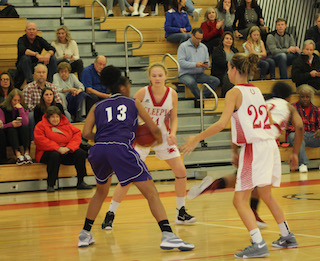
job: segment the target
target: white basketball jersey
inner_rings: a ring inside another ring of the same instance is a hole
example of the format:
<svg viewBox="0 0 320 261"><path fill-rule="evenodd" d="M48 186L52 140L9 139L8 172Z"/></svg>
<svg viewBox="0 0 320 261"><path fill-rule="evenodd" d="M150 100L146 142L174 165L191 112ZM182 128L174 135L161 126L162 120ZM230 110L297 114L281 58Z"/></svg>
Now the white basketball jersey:
<svg viewBox="0 0 320 261"><path fill-rule="evenodd" d="M160 129L162 133L162 135L166 134L171 131L170 130L169 126L170 112L171 111L173 107L172 102L172 89L168 87L166 87L167 89L165 95L164 95L162 100L158 103L156 101L152 92L151 87L152 86L146 86L145 89L145 95L142 101L143 106L156 124Z"/></svg>
<svg viewBox="0 0 320 261"><path fill-rule="evenodd" d="M242 94L242 103L238 110L233 113L231 120L232 141L234 144L241 145L247 144L269 139L274 139L274 136L272 135L271 128L266 105L264 98L261 92L258 88L251 84L244 84L232 87L239 89Z"/></svg>
<svg viewBox="0 0 320 261"><path fill-rule="evenodd" d="M290 111L288 106L289 104L286 100L279 98L273 98L266 101L267 107L272 115L273 125L271 125L272 132L273 134L276 139L280 136L283 130L287 127L290 116Z"/></svg>

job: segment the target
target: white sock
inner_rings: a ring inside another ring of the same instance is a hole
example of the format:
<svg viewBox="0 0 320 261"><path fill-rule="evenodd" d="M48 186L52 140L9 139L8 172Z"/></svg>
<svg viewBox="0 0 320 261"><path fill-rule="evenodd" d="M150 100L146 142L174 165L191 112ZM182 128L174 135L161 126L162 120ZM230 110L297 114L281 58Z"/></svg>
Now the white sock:
<svg viewBox="0 0 320 261"><path fill-rule="evenodd" d="M257 229L254 229L249 232L252 239L252 242L255 243L260 243L263 239L260 231L259 228L255 228Z"/></svg>
<svg viewBox="0 0 320 261"><path fill-rule="evenodd" d="M120 203L116 202L112 200L111 199L110 207L109 205L109 210L107 211L110 211L114 213L116 213L117 208L119 207Z"/></svg>
<svg viewBox="0 0 320 261"><path fill-rule="evenodd" d="M289 235L290 231L288 225L286 221L285 221L282 223L278 224L278 225L280 229L281 235L284 237Z"/></svg>
<svg viewBox="0 0 320 261"><path fill-rule="evenodd" d="M134 12L138 12L138 10L139 4L137 3L135 3L133 4Z"/></svg>
<svg viewBox="0 0 320 261"><path fill-rule="evenodd" d="M146 6L144 5L140 5L139 12L140 14L144 12Z"/></svg>
<svg viewBox="0 0 320 261"><path fill-rule="evenodd" d="M185 197L176 197L177 209L180 210L181 208L181 207L185 206Z"/></svg>

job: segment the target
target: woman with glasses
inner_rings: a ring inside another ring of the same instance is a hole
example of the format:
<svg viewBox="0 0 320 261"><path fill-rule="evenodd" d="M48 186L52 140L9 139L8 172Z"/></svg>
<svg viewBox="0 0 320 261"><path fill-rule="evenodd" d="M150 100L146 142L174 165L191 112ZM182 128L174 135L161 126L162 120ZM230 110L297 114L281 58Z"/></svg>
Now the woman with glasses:
<svg viewBox="0 0 320 261"><path fill-rule="evenodd" d="M2 72L0 75L0 103L2 103L7 97L11 90L15 89L14 88L13 82L11 77L9 73L7 72Z"/></svg>

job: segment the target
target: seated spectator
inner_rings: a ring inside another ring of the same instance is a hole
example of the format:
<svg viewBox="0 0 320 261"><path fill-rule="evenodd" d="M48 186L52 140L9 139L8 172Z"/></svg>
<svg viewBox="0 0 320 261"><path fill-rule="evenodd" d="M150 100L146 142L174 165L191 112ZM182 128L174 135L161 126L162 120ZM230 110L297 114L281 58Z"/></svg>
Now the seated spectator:
<svg viewBox="0 0 320 261"><path fill-rule="evenodd" d="M311 86L304 84L299 87L297 91L299 95L299 100L295 103L292 104L297 110L302 119L304 126L304 139L302 142L299 153L299 172L308 172L308 167L309 160L305 151L305 147L314 147L312 148L320 147L320 129L319 131L320 123L320 111L318 107L312 104L312 102L314 95L314 90ZM290 123L287 132L287 140L292 147L294 143L295 131L293 126Z"/></svg>
<svg viewBox="0 0 320 261"><path fill-rule="evenodd" d="M249 31L252 26L264 26L264 19L262 15L262 10L259 5L258 5L256 0L241 0L240 5L236 10L235 15L234 23L233 24L233 28L235 35L236 38L242 38L246 39Z"/></svg>
<svg viewBox="0 0 320 261"><path fill-rule="evenodd" d="M35 66L34 71L34 78L35 80L24 87L23 92L24 97L27 107L29 111L29 125L31 133L31 140L33 140L33 132L35 124L34 117L34 109L36 105L40 103L42 88L43 90L46 86L50 88L54 91L55 101L62 104L62 101L59 95L59 93L55 86L53 84L46 81L47 77L47 74L48 70L46 66L42 64L39 64Z"/></svg>
<svg viewBox="0 0 320 261"><path fill-rule="evenodd" d="M12 164L16 162L14 159L8 159L7 156L6 149L7 145L5 132L3 128L3 123L0 119L0 165L5 164Z"/></svg>
<svg viewBox="0 0 320 261"><path fill-rule="evenodd" d="M204 73L205 69L210 66L209 60L209 56L207 47L201 42L203 38L203 32L201 28L196 28L192 30L192 34L191 39L183 43L179 46L177 55L178 61L180 65L180 69L179 82L185 84L191 91L195 97L195 107L199 107L200 105L197 100L200 98L200 90L197 84L200 83L207 83L212 89L216 89L220 83L219 79L210 75ZM212 93L206 87L203 92L203 96L207 98L211 97Z"/></svg>
<svg viewBox="0 0 320 261"><path fill-rule="evenodd" d="M11 77L9 73L7 72L2 72L0 75L0 103L1 103L6 99L8 95L14 88L13 82Z"/></svg>
<svg viewBox="0 0 320 261"><path fill-rule="evenodd" d="M38 31L35 23L29 22L26 27L24 35L18 39L18 57L17 64L18 76L22 71L25 81L29 83L34 81L33 77L33 73L35 65L39 63L42 63L48 67L48 81L52 83L53 76L56 72L57 68L55 55L55 48L48 43L45 39L37 35ZM16 85L16 88L20 88L20 87L23 82L19 81ZM44 48L48 52L44 55L41 54Z"/></svg>
<svg viewBox="0 0 320 261"><path fill-rule="evenodd" d="M307 40L309 39L314 41L316 46L315 48L319 53L320 51L320 14L319 12L316 16L315 23L316 25L308 29L306 33L305 40Z"/></svg>
<svg viewBox="0 0 320 261"><path fill-rule="evenodd" d="M320 63L319 56L314 53L315 45L314 41L310 40L306 40L303 45L302 55L293 61L292 68L292 78L293 82L295 82L297 87L303 84L307 84L320 91Z"/></svg>
<svg viewBox="0 0 320 261"><path fill-rule="evenodd" d="M127 16L131 15L127 12L126 13L125 4L125 0L102 0L101 2L105 5L107 6L107 16L109 17L113 17L114 15L113 10L113 6L119 3L119 6L121 11L121 15L123 16Z"/></svg>
<svg viewBox="0 0 320 261"><path fill-rule="evenodd" d="M287 27L287 21L283 18L278 18L276 21L276 30L270 33L267 37L266 45L268 53L272 55L271 57L275 62L278 67L279 65L280 75L280 79L288 79L287 70L287 66L291 65L295 59L299 56L300 50L295 41L292 35L291 35L285 31Z"/></svg>
<svg viewBox="0 0 320 261"><path fill-rule="evenodd" d="M42 120L43 115L47 112L48 107L53 106L54 106L58 107L61 112L61 114L65 115L64 110L64 109L61 103L56 102L54 97L54 93L52 89L48 87L44 87L46 88L42 89L41 94L40 102L34 109L34 117L35 125Z"/></svg>
<svg viewBox="0 0 320 261"><path fill-rule="evenodd" d="M111 95L107 93L107 88L101 84L100 78L100 74L103 69L106 65L107 61L105 57L106 56L99 55L92 64L85 68L82 74L82 76L81 81L86 89L86 93L89 95L86 99L86 113L87 115L90 109L93 105L94 104L99 101L110 97Z"/></svg>
<svg viewBox="0 0 320 261"><path fill-rule="evenodd" d="M270 78L274 80L275 78L275 61L272 59L267 57L267 54L266 49L264 43L261 39L260 30L260 28L256 26L252 26L250 30L247 38L248 40L243 45L246 54L251 53L257 54L260 58L259 62L258 63L258 68L260 68L260 80L264 80L267 74L270 74Z"/></svg>
<svg viewBox="0 0 320 261"><path fill-rule="evenodd" d="M231 32L227 31L222 36L220 45L216 48L214 50L212 54L212 60L211 75L216 77L220 80L222 88L221 97L225 97L226 92L234 86L229 80L227 73L228 67L228 63L232 58L235 53L238 53L238 49L235 48L233 44L234 42L233 34Z"/></svg>
<svg viewBox="0 0 320 261"><path fill-rule="evenodd" d="M189 16L193 17L193 19L196 23L198 21L202 13L202 8L195 8L194 6L194 2L191 0L186 0L185 7L186 5L186 10Z"/></svg>
<svg viewBox="0 0 320 261"><path fill-rule="evenodd" d="M165 15L165 23L164 27L165 31L165 37L169 42L178 43L180 44L188 39L192 36L188 33L191 31L191 26L186 11L184 11L185 5L185 0L172 0L172 7Z"/></svg>
<svg viewBox="0 0 320 261"><path fill-rule="evenodd" d="M130 11L132 17L133 16L137 16L144 17L149 15L149 13L144 13L145 8L148 2L148 0L125 0L125 4L129 11ZM141 1L140 7L139 9L139 4Z"/></svg>
<svg viewBox="0 0 320 261"><path fill-rule="evenodd" d="M24 102L23 92L17 89L13 89L9 94L4 102L0 104L0 119L3 124L3 128L5 132L7 141L12 147L13 151L17 158L16 163L18 165L29 164L33 163L32 159L30 156L30 135L28 127L28 112L26 104ZM24 150L24 157L20 150L20 145L22 145Z"/></svg>
<svg viewBox="0 0 320 261"><path fill-rule="evenodd" d="M219 19L224 21L222 27L224 31L229 31L233 32L233 25L235 18L235 9L234 2L230 0L219 0L216 7L217 9L217 14L219 18Z"/></svg>
<svg viewBox="0 0 320 261"><path fill-rule="evenodd" d="M86 92L84 92L85 89L83 85L77 78L74 74L70 74L71 70L70 64L63 62L58 65L58 73L54 75L53 83L57 88L60 94L60 96L67 105L68 112L70 113L73 120L77 122L82 121L81 112L83 100L88 96Z"/></svg>
<svg viewBox="0 0 320 261"><path fill-rule="evenodd" d="M84 178L87 174L86 169L86 152L79 147L81 142L81 130L72 125L64 115L62 115L60 109L55 106L50 106L40 122L36 125L34 133L34 139L36 147L36 161L42 163L47 164L48 179L47 180L47 192L55 192L54 188L58 175L61 162L63 165L74 165L77 171L77 176L78 180L77 185L77 189L89 189L93 188L84 182Z"/></svg>
<svg viewBox="0 0 320 261"><path fill-rule="evenodd" d="M169 10L170 6L171 0L149 0L149 2L151 9L151 16L158 16L158 7L160 3L162 3L164 8L164 11L165 13Z"/></svg>
<svg viewBox="0 0 320 261"><path fill-rule="evenodd" d="M63 25L60 25L56 30L56 40L51 43L51 44L56 50L56 51L55 55L57 60L57 65L61 62L67 62L71 64L71 71L72 73L76 72L78 74L78 78L81 79L81 74L83 70L83 62L80 58L79 56L79 52L77 44L72 38L69 30L67 26Z"/></svg>
<svg viewBox="0 0 320 261"><path fill-rule="evenodd" d="M221 20L218 20L218 18L217 9L210 7L206 10L204 17L204 21L201 25L201 29L203 30L203 39L202 43L204 43L207 47L210 55L212 54L213 48L218 46L220 42L220 39L224 32L222 28L223 22L225 21Z"/></svg>

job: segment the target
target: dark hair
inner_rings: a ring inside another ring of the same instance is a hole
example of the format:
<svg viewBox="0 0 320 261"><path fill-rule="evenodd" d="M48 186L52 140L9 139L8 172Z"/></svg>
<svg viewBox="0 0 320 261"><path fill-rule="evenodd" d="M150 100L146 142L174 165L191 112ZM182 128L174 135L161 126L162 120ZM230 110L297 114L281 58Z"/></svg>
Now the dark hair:
<svg viewBox="0 0 320 261"><path fill-rule="evenodd" d="M2 72L0 75L0 80L3 74L4 75L8 75L10 83L8 90L8 94L14 89L14 85L11 75L7 72ZM0 87L0 96L3 96L4 98L4 93L2 89L2 87Z"/></svg>
<svg viewBox="0 0 320 261"><path fill-rule="evenodd" d="M180 4L181 0L172 0L171 3L172 8L177 9L178 11L179 2ZM187 10L187 7L182 7L181 10Z"/></svg>
<svg viewBox="0 0 320 261"><path fill-rule="evenodd" d="M285 22L286 25L287 23L287 22L285 18L280 17L276 19L276 24L279 22Z"/></svg>
<svg viewBox="0 0 320 261"><path fill-rule="evenodd" d="M101 83L109 89L112 94L121 92L120 91L120 86L126 86L129 81L130 80L126 77L121 75L121 70L115 66L109 65L102 70L100 77Z"/></svg>
<svg viewBox="0 0 320 261"><path fill-rule="evenodd" d="M200 28L195 28L192 30L192 34L194 37L196 33L198 33L203 34L203 30Z"/></svg>
<svg viewBox="0 0 320 261"><path fill-rule="evenodd" d="M252 0L251 5L252 8L254 8L258 6L257 1L256 0ZM241 6L246 6L246 1L245 0L241 0L240 5Z"/></svg>
<svg viewBox="0 0 320 261"><path fill-rule="evenodd" d="M219 12L223 12L224 10L223 8L223 4L224 0L219 0L216 6L216 8L217 8ZM231 0L230 14L233 14L235 12L235 8L233 0Z"/></svg>
<svg viewBox="0 0 320 261"><path fill-rule="evenodd" d="M231 66L236 68L239 72L241 74L249 74L254 75L257 65L259 61L259 56L251 53L247 55L243 53L236 53L231 60L230 63Z"/></svg>
<svg viewBox="0 0 320 261"><path fill-rule="evenodd" d="M60 110L57 106L49 106L47 110L45 118L46 117L48 119L54 114L58 114L60 117L60 119L62 114Z"/></svg>
<svg viewBox="0 0 320 261"><path fill-rule="evenodd" d="M233 42L232 43L232 47L234 44L234 38L233 33L229 31L225 31L221 37L221 39L220 43L223 48L223 41L226 36L226 35L230 35L232 38Z"/></svg>
<svg viewBox="0 0 320 261"><path fill-rule="evenodd" d="M40 101L39 105L40 107L41 112L45 114L47 112L48 108L45 103L44 98L43 100L44 93L48 90L52 92L53 94L53 100L50 106L55 106L56 104L54 93L54 92L51 88L47 87L46 87L42 89Z"/></svg>
<svg viewBox="0 0 320 261"><path fill-rule="evenodd" d="M292 93L292 88L288 83L281 81L279 81L275 83L272 89L272 97L280 98L285 99L290 97Z"/></svg>

